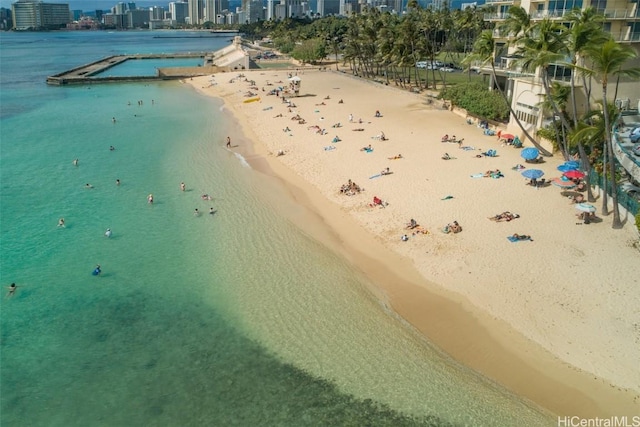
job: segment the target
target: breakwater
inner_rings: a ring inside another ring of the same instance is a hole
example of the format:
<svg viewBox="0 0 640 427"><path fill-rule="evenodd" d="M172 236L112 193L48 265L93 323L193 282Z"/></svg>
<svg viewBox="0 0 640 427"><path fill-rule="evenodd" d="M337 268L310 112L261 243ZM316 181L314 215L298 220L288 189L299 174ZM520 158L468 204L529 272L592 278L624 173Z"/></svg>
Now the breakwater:
<svg viewBox="0 0 640 427"><path fill-rule="evenodd" d="M158 68L156 74L152 76L97 76L108 69L130 60L159 59L170 59L203 58L203 64L211 62L206 61L207 53L201 52L193 53L189 53L151 54L114 55L47 77L46 82L51 85L85 84L136 81L148 81L174 79L185 78L203 75L217 71L218 67L209 65L200 67L180 67Z"/></svg>

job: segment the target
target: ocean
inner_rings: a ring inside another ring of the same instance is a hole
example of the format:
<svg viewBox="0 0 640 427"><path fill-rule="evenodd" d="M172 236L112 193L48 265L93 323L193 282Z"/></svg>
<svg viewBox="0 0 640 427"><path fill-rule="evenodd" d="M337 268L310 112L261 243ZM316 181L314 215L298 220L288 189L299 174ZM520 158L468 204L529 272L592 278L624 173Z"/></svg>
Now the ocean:
<svg viewBox="0 0 640 427"><path fill-rule="evenodd" d="M227 44L227 38L157 38L168 32L133 31L129 32L3 33L0 38L0 282L4 288L14 281L18 287L14 295L1 294L0 398L2 426L451 426L550 426L556 422L547 414L447 357L377 300L366 277L342 257L315 240L283 214L283 191L278 181L252 169L244 159L224 149L224 139L235 127L219 100L206 97L178 81L55 87L45 85L46 76L114 54L215 50ZM103 273L91 275L98 263Z"/></svg>

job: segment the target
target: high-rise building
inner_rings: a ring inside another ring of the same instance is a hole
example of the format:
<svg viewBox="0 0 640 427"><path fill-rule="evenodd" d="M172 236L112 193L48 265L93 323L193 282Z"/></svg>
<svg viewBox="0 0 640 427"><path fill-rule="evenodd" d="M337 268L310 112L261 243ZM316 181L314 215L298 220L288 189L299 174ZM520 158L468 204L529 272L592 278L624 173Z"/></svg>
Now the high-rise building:
<svg viewBox="0 0 640 427"><path fill-rule="evenodd" d="M189 6L188 2L170 2L169 5L169 10L171 17L172 22L175 24L183 24L186 22L185 18L188 17L189 10L188 6Z"/></svg>
<svg viewBox="0 0 640 427"><path fill-rule="evenodd" d="M229 6L229 0L205 0L204 13L204 21L217 22L217 16L228 10Z"/></svg>
<svg viewBox="0 0 640 427"><path fill-rule="evenodd" d="M264 12L262 2L262 0L243 0L242 4L245 15L245 19L250 23L256 22L259 20L264 20Z"/></svg>
<svg viewBox="0 0 640 427"><path fill-rule="evenodd" d="M191 24L196 25L204 23L204 0L188 0L188 4L189 12L188 16Z"/></svg>
<svg viewBox="0 0 640 427"><path fill-rule="evenodd" d="M150 13L150 19L155 20L160 20L164 19L164 17L165 9L159 6L153 6L149 9Z"/></svg>
<svg viewBox="0 0 640 427"><path fill-rule="evenodd" d="M14 24L13 28L16 30L29 30L56 29L64 27L67 23L71 22L71 14L68 4L54 3L44 3L40 1L26 0L20 0L12 4L12 13L14 20Z"/></svg>

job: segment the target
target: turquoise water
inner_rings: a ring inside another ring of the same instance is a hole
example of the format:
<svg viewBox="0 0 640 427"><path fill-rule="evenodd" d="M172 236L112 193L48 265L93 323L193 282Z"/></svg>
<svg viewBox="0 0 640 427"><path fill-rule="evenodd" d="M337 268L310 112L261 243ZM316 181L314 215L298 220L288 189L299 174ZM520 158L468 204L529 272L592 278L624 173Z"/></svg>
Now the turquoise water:
<svg viewBox="0 0 640 427"><path fill-rule="evenodd" d="M202 66L204 61L202 58L169 58L165 59L150 59L128 60L123 63L99 73L93 75L92 77L143 76L153 76L157 75L157 68L184 67L193 67Z"/></svg>
<svg viewBox="0 0 640 427"><path fill-rule="evenodd" d="M553 425L553 420L512 395L441 355L371 296L367 280L349 264L298 229L281 213L296 206L283 206L279 183L247 167L246 162L221 147L226 135L234 132L220 101L203 97L181 83L95 85L88 87L47 87L45 76L112 54L133 52L192 51L217 48L209 40L186 39L181 50L174 39L153 39L150 32L123 33L3 34L1 39L0 258L2 287L14 281L19 286L15 296L1 298L1 413L3 426L27 426L373 425L415 425L522 426ZM101 276L90 275L96 264L103 266ZM65 228L56 227L60 217L65 218ZM214 196L213 201L201 200L204 193ZM108 227L114 232L110 239L103 235ZM155 203L146 203L151 192Z"/></svg>

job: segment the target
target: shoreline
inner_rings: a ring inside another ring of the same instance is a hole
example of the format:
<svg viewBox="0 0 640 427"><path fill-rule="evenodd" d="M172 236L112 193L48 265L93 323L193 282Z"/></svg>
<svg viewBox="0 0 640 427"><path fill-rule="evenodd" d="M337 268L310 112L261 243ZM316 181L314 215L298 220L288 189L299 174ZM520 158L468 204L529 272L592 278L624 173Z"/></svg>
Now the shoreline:
<svg viewBox="0 0 640 427"><path fill-rule="evenodd" d="M371 292L391 306L394 312L435 345L456 360L542 407L559 415L603 416L639 413L638 398L636 392L623 390L558 358L504 320L500 319L468 295L434 277L428 277L415 261L415 254L400 252L385 232L372 232L372 226L353 213L362 215L360 205L366 204L375 193L367 191L362 195L340 200L339 195L330 196L300 171L301 165L288 163L295 149L295 142L289 143L285 157L272 156L284 135L279 124L288 125L304 139L312 139L305 126L294 125L286 118L279 122L269 119L275 114L292 115L277 104L278 99L265 97L259 102L243 105L241 91L247 87L234 82L205 88L210 77L193 79L190 84L199 92L224 99L226 109L237 121L240 127L236 137L253 145L236 147L257 171L277 177L287 189L293 199L305 209L304 218L293 218L294 222L315 238L347 258L379 287ZM421 108L418 97L367 82L358 82L384 91L409 99L413 112ZM264 82L266 74L284 76L284 71L258 70L244 73ZM332 83L344 84L342 78L352 83L350 76L324 72L321 76ZM445 114L460 123L464 120L449 112L426 108L441 117ZM385 123L385 132L394 143L396 132L390 132L390 125ZM330 184L336 186L349 176L334 174L338 177ZM436 230L430 225L431 236L417 236L415 241L424 237L426 243ZM294 160L304 163L309 156L307 152ZM305 98L294 98L300 111ZM225 81L233 75L228 73L216 75ZM319 94L311 103L319 104L322 99ZM309 109L304 112L305 118L313 118ZM372 130L357 142L366 141ZM357 183L372 186L358 177ZM393 200L389 211L400 203ZM436 130L430 138L440 138ZM356 153L350 160L366 154ZM314 150L321 149L321 145L315 144ZM350 108L354 100L348 97ZM309 126L318 120L308 120ZM352 136L342 130L341 135ZM351 203L357 199L359 207ZM366 208L364 215L371 213Z"/></svg>

